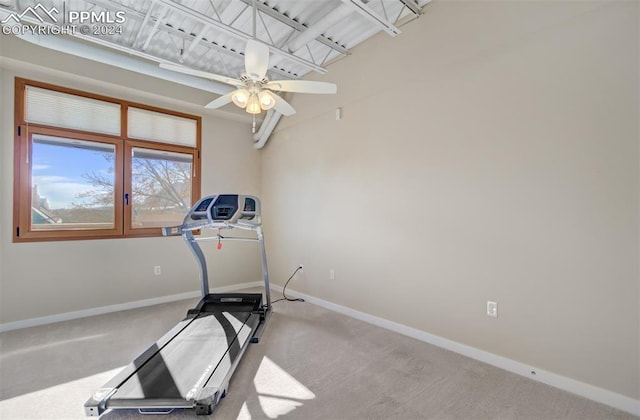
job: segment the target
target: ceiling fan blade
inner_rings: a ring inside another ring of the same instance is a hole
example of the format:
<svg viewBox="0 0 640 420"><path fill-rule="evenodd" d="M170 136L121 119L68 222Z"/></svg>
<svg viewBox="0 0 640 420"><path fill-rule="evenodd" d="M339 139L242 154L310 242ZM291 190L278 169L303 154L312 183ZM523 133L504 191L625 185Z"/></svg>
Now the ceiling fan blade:
<svg viewBox="0 0 640 420"><path fill-rule="evenodd" d="M164 69L204 78L218 81L227 84L237 86L244 86L243 82L237 79L213 73L197 70L186 67L168 63L161 63L159 66Z"/></svg>
<svg viewBox="0 0 640 420"><path fill-rule="evenodd" d="M203 107L210 109L220 108L221 107L231 102L232 102L232 95L237 91L233 91L217 98L206 105Z"/></svg>
<svg viewBox="0 0 640 420"><path fill-rule="evenodd" d="M248 41L245 51L245 70L248 75L255 80L261 80L265 77L269 63L269 47L261 42L252 39Z"/></svg>
<svg viewBox="0 0 640 420"><path fill-rule="evenodd" d="M324 82L299 80L277 80L268 82L264 87L273 90L287 92L289 92L323 94L333 94L337 93L337 84Z"/></svg>
<svg viewBox="0 0 640 420"><path fill-rule="evenodd" d="M295 114L296 112L295 110L289 103L279 96L275 94L273 94L274 99L275 97L275 102L274 109L280 113L285 116L289 116Z"/></svg>

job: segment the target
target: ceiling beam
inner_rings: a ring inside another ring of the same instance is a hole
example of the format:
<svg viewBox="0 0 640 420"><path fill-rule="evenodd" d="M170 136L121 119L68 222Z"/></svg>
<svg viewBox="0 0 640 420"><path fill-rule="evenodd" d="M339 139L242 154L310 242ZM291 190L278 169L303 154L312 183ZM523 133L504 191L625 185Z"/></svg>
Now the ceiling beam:
<svg viewBox="0 0 640 420"><path fill-rule="evenodd" d="M87 0L88 2L107 9L116 6L121 10L125 11L128 17L140 20L145 24L145 20L146 14L121 4L113 0ZM244 63L244 55L239 52L224 47L201 38L197 40L197 44L205 48L212 49L230 56ZM197 36L165 24L160 25L158 29L163 31L171 36L175 36L192 43L196 40ZM274 67L269 70L285 78L292 78L292 74ZM155 22L158 19L152 16L147 21ZM170 62L169 60L160 59L155 61ZM210 71L209 69L201 68L205 71ZM237 75L229 75L229 77L234 77Z"/></svg>
<svg viewBox="0 0 640 420"><path fill-rule="evenodd" d="M354 10L373 23L377 25L383 30L392 36L396 36L401 32L398 28L381 16L376 12L360 0L341 0L346 4L351 5Z"/></svg>
<svg viewBox="0 0 640 420"><path fill-rule="evenodd" d="M154 7L154 3L151 3L144 17L139 29L133 42L131 45L134 47L138 44L139 39L140 39L150 17L151 17L151 13ZM104 6L94 3L95 5L100 7L104 7Z"/></svg>
<svg viewBox="0 0 640 420"><path fill-rule="evenodd" d="M303 32L308 29L306 26L286 16L261 2L257 2L257 6L258 10L286 25L300 32ZM336 42L329 39L322 34L314 39L323 44L344 55L349 55L351 54L349 50ZM252 5L252 0L239 0L248 5Z"/></svg>
<svg viewBox="0 0 640 420"><path fill-rule="evenodd" d="M178 60L181 63L183 63L188 55L191 54L191 53L204 37L204 36L208 30L208 27L204 26L199 32L191 41L188 48L187 49L183 51Z"/></svg>
<svg viewBox="0 0 640 420"><path fill-rule="evenodd" d="M415 0L399 0L402 4L410 10L413 14L417 16L421 15L421 9Z"/></svg>
<svg viewBox="0 0 640 420"><path fill-rule="evenodd" d="M182 84L221 95L228 93L233 90L231 86L218 82L182 74L162 69L153 63L169 63L169 61L148 54L132 48L87 35L82 35L79 31L68 34L73 38L79 39L107 47L107 49L93 48L86 44L63 37L57 36L40 36L31 34L17 35L17 37L29 42L77 56L159 78ZM42 22L30 16L23 16L22 21L34 25L51 27L56 25L46 22ZM152 63L132 59L130 55L146 59ZM114 50L126 53L126 55L117 54L110 50Z"/></svg>
<svg viewBox="0 0 640 420"><path fill-rule="evenodd" d="M237 38L248 41L254 37L241 31L209 17L193 9L171 0L157 0L157 2L166 6L174 10L182 13L202 23L207 24L219 30ZM271 52L283 56L288 59L303 65L308 68L322 74L327 73L326 69L300 57L289 53L273 45L267 44Z"/></svg>
<svg viewBox="0 0 640 420"><path fill-rule="evenodd" d="M158 19L154 22L153 26L141 48L144 52L147 49L152 39L156 33L159 27L164 21L169 11L169 8L165 6L160 9Z"/></svg>

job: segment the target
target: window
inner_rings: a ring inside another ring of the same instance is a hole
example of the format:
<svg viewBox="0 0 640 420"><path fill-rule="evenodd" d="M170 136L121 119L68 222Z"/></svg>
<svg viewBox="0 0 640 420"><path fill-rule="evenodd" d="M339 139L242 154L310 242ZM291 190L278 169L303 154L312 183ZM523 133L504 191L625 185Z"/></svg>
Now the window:
<svg viewBox="0 0 640 420"><path fill-rule="evenodd" d="M131 178L132 192L131 199L132 217L131 224L133 228L148 227L159 227L180 224L193 203L191 197L191 174L193 170L193 156L189 154L138 147L133 147L131 155Z"/></svg>
<svg viewBox="0 0 640 420"><path fill-rule="evenodd" d="M200 193L200 163L199 159L201 120L197 117L22 79L16 77L16 124L14 182L14 241L63 240L147 236L161 236L160 227L179 224Z"/></svg>
<svg viewBox="0 0 640 420"><path fill-rule="evenodd" d="M33 133L31 137L32 156L31 175L31 227L34 231L80 229L115 229L115 174L110 165L115 162L116 144L85 141Z"/></svg>

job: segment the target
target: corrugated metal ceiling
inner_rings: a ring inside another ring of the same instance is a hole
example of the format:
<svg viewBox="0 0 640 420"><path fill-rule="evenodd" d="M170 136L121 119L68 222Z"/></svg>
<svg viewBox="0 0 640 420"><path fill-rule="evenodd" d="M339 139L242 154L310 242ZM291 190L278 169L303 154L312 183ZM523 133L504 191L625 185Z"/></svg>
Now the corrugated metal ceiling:
<svg viewBox="0 0 640 420"><path fill-rule="evenodd" d="M312 71L326 72L326 65L333 60L348 55L350 49L382 30L392 35L398 32L397 26L419 15L422 8L429 0L276 0L261 1L241 0L45 0L37 2L20 0L11 2L7 9L20 13L39 4L51 11L54 7L67 21L70 11L87 11L113 19L116 12L124 12L125 22L113 24L118 30L111 33L99 34L93 32L71 35L96 44L96 48L110 48L159 63L173 63L196 69L237 78L244 70L244 50L247 40L255 37L270 46L270 65L267 76L271 79L297 79ZM316 31L318 35L300 44L299 37L303 37ZM34 20L32 15L26 14L22 18ZM108 29L109 24L100 26Z"/></svg>

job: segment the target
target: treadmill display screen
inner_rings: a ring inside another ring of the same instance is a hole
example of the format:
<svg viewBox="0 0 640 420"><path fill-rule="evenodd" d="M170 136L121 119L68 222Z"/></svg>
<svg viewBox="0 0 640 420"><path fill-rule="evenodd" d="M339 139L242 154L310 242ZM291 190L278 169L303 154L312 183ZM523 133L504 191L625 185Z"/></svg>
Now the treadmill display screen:
<svg viewBox="0 0 640 420"><path fill-rule="evenodd" d="M196 209L195 211L198 212L203 212L207 210L212 200L213 199L209 198L204 200L203 200Z"/></svg>
<svg viewBox="0 0 640 420"><path fill-rule="evenodd" d="M228 220L232 218L238 209L238 195L219 195L211 209L211 218L214 220Z"/></svg>
<svg viewBox="0 0 640 420"><path fill-rule="evenodd" d="M245 201L245 203L243 211L247 211L254 212L256 211L256 203L254 199L250 198L246 198Z"/></svg>

